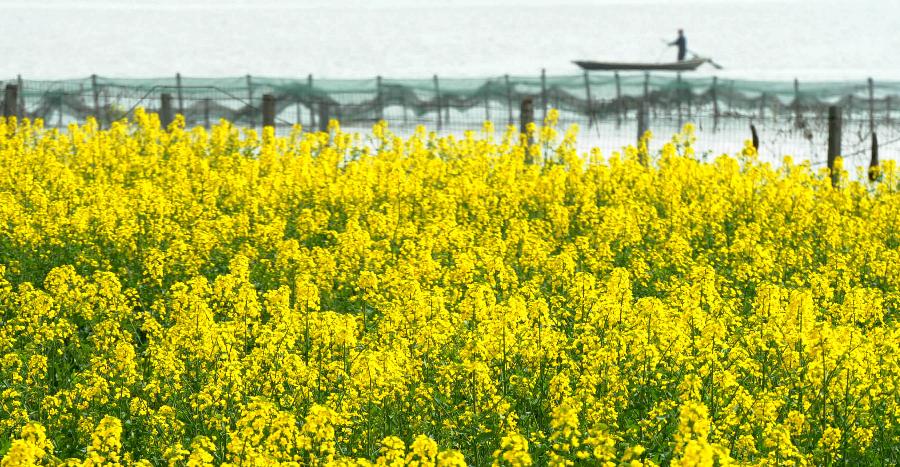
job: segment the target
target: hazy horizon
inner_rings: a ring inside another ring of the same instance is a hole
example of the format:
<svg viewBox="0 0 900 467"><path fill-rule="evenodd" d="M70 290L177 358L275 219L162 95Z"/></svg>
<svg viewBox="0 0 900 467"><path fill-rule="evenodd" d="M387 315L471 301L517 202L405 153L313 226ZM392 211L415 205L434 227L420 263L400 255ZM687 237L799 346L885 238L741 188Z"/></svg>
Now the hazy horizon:
<svg viewBox="0 0 900 467"><path fill-rule="evenodd" d="M310 0L306 2L230 0L143 0L46 0L35 2L0 1L0 14L6 15L6 37L29 37L27 48L18 41L0 41L0 80L20 74L31 79L82 77L94 74L123 77L149 77L182 74L189 76L238 76L247 74L290 77L309 75L339 78L453 76L537 75L543 67L551 74L580 74L570 60L581 59L652 62L674 60L674 50L661 42L673 39L677 28L686 29L690 48L723 64L726 70L703 69L698 73L750 79L859 79L871 76L880 79L900 79L900 37L896 32L896 18L900 17L900 5L867 0L861 3L831 0L570 0L551 5L537 0L497 0L488 5L472 0L445 1L433 0Z"/></svg>

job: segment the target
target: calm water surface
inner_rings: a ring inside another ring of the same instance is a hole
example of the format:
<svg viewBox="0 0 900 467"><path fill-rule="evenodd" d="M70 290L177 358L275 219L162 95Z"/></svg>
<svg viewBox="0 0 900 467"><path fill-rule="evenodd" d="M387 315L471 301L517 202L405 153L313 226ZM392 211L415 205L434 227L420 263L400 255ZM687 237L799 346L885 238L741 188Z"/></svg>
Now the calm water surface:
<svg viewBox="0 0 900 467"><path fill-rule="evenodd" d="M111 0L32 0L0 3L3 32L0 41L0 79L20 74L30 78L82 77L93 73L111 76L167 76L179 71L185 75L228 76L248 74L291 77L312 73L319 77L357 78L381 75L392 77L465 76L534 75L543 67L551 74L579 74L571 59L651 61L674 59L675 49L665 47L661 39L672 39L678 26L686 29L691 49L715 59L727 68L719 76L768 79L858 79L872 76L878 79L900 79L900 2L892 0L770 0L668 1L598 0L566 5L548 2L501 0L502 4L459 4L426 0L412 3L396 0L309 2L222 0L115 2Z"/></svg>

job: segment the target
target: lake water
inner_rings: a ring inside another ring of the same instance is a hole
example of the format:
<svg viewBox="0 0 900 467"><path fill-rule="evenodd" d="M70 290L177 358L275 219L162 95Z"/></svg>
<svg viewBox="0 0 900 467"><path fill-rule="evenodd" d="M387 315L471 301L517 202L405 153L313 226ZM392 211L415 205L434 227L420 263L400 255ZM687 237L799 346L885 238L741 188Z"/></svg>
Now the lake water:
<svg viewBox="0 0 900 467"><path fill-rule="evenodd" d="M569 3L531 0L465 3L433 0L306 0L302 1L196 0L31 0L0 2L3 32L0 42L0 79L20 74L31 79L81 77L94 73L110 76L168 76L178 72L188 76L231 76L249 74L287 77L313 75L333 78L396 77L527 75L546 69L549 74L578 74L572 59L651 61L674 59L675 50L662 44L662 39L673 40L677 27L685 28L690 48L721 63L726 69L718 72L709 67L703 72L738 78L800 79L900 79L900 2L892 0L715 0L575 0Z"/></svg>
<svg viewBox="0 0 900 467"><path fill-rule="evenodd" d="M0 78L48 79L82 77L92 74L114 77L172 77L177 71L186 76L214 77L251 75L280 77L371 78L377 75L396 78L461 77L490 77L506 74L537 77L543 67L549 75L579 74L571 59L623 61L672 61L676 51L663 42L674 39L677 28L685 28L690 49L725 65L721 72L707 65L696 74L745 79L784 80L893 80L900 80L900 2L893 0L574 0L559 2L532 0L306 0L289 2L285 0L48 0L0 1L3 32L0 36ZM825 145L820 140L810 145L782 126L763 129L764 151L773 161L788 152L822 162ZM583 131L582 144L614 149L634 140L635 129L593 129ZM701 133L700 141L713 151L737 151L747 135L746 125L738 123L733 132ZM891 128L881 157L894 159L900 152L900 128ZM868 135L844 142L863 164ZM660 136L677 128L655 128Z"/></svg>

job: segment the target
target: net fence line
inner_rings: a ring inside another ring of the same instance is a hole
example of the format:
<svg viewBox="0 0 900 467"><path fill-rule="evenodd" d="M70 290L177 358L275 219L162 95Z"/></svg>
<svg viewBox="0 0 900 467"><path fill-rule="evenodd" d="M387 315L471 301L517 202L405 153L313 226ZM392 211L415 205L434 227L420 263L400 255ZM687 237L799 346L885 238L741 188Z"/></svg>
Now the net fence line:
<svg viewBox="0 0 900 467"><path fill-rule="evenodd" d="M310 129L323 129L329 119L337 119L347 128L366 128L383 118L394 129L410 129L420 125L445 133L479 129L486 119L499 125L518 125L522 100L531 99L539 122L552 107L560 111L560 125L579 124L589 144L602 143L610 149L634 142L637 134L636 122L641 108L646 109L647 128L662 136L678 131L687 121L697 124L699 144L711 151L726 143L733 152L749 135L749 124L753 124L760 134L761 152L790 154L819 161L829 105L840 105L847 128L844 147L847 155L863 155L866 141L876 132L888 154L899 146L900 126L895 108L900 95L900 82L870 80L837 82L763 81L692 77L669 73L637 73L589 73L565 76L500 76L484 78L364 79L270 78L266 77L200 78L177 76L155 79L92 77L64 80L7 79L2 83L17 85L17 113L23 117L43 119L46 126L61 127L93 116L104 125L131 115L138 106L159 113L163 94L170 95L172 111L183 115L187 124L210 126L222 118L250 128L262 125L262 96L274 96L275 127L282 130L298 124Z"/></svg>

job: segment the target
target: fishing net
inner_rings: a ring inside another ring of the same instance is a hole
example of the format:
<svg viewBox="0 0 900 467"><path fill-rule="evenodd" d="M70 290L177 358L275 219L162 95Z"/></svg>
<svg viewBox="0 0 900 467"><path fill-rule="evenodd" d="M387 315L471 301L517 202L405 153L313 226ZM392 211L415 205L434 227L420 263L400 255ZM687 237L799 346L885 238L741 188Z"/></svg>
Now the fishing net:
<svg viewBox="0 0 900 467"><path fill-rule="evenodd" d="M499 124L518 124L520 107L525 99L531 99L539 121L551 107L559 110L561 124L579 123L587 133L611 141L634 141L638 130L635 124L638 112L645 108L649 128L660 132L675 131L688 121L696 123L699 130L724 137L732 147L736 142L729 130L746 136L748 123L753 123L771 145L780 138L797 140L786 146L812 145L821 136L829 105L840 105L846 122L852 126L856 121L866 136L880 130L886 145L900 137L893 108L900 91L900 82L865 81L855 82L781 82L689 77L671 73L595 73L566 76L501 76L486 78L448 79L435 76L427 79L321 79L310 76L296 79L249 76L230 78L198 78L177 76L153 79L131 79L100 77L52 81L12 79L5 83L18 85L19 115L43 119L46 126L62 126L94 116L104 125L130 115L138 107L159 112L163 94L169 95L173 113L182 113L189 125L210 125L222 118L247 126L262 125L261 104L264 94L275 96L275 126L285 128L298 124L314 129L323 128L329 119L338 118L345 127L364 127L384 118L394 128L411 128L423 124L438 131L459 131L479 128L486 119ZM716 138L706 136L708 143Z"/></svg>

